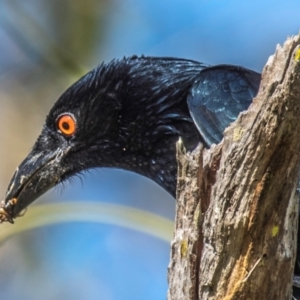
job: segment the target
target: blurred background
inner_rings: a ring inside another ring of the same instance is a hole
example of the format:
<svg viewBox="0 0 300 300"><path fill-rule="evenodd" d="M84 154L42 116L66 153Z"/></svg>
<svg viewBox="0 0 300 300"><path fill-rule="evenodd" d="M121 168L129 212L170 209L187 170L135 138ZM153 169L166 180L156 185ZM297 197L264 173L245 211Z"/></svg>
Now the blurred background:
<svg viewBox="0 0 300 300"><path fill-rule="evenodd" d="M192 59L211 64L227 63L241 65L261 72L269 56L273 54L278 43L282 44L287 37L298 33L300 26L300 0L273 0L231 1L209 0L30 0L0 0L0 192L3 198L12 173L28 152L41 130L46 114L60 94L74 81L101 62L132 55L172 56ZM61 299L147 300L165 299L167 291L167 270L175 200L158 186L147 179L129 172L117 170L99 169L88 173L72 183L54 189L37 201L23 218L17 219L15 225L5 224L0 225L0 299L44 300ZM39 213L33 214L39 208Z"/></svg>

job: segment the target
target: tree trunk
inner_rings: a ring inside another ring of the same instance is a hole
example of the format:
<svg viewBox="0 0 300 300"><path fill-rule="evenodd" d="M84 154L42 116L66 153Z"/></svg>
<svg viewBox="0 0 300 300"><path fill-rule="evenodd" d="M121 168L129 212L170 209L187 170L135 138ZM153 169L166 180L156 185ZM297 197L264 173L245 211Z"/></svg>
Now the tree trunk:
<svg viewBox="0 0 300 300"><path fill-rule="evenodd" d="M295 261L298 217L298 196L296 192L299 174L300 152L300 36L287 39L283 47L278 46L275 54L269 60L264 68L260 90L247 112L241 113L237 120L225 130L223 141L207 150L200 145L191 153L186 153L180 141L178 145L178 162L179 163L175 231L171 247L171 257L168 273L169 287L167 300L228 299L280 299L291 299L293 271Z"/></svg>

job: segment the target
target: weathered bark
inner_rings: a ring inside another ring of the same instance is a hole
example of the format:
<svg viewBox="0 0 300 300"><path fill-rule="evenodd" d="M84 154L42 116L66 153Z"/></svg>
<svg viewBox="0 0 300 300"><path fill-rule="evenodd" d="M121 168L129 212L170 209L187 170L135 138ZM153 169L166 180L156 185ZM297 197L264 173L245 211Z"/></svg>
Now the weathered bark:
<svg viewBox="0 0 300 300"><path fill-rule="evenodd" d="M169 266L169 287L168 300L225 299L291 299L292 279L296 248L298 213L298 197L296 191L299 176L300 156L300 36L287 40L283 47L278 47L274 56L270 58L263 72L260 90L248 111L241 114L237 120L225 132L223 142L207 150L200 146L192 153L185 153L181 143L178 144L178 161L179 165L175 230L171 248L171 258Z"/></svg>

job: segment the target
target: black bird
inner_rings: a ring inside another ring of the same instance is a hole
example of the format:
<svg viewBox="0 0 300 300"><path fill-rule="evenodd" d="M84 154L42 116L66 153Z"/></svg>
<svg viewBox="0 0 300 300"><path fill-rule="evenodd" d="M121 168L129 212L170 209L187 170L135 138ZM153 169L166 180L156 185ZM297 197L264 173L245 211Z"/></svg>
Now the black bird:
<svg viewBox="0 0 300 300"><path fill-rule="evenodd" d="M175 197L177 164L175 154L176 141L181 137L187 150L193 150L200 141L207 147L222 140L224 129L235 120L240 112L247 109L258 90L261 77L259 73L240 67L228 65L209 66L195 61L172 58L140 57L134 56L118 60L114 60L107 64L102 64L84 76L67 90L58 100L48 114L43 129L32 150L17 169L8 188L0 213L0 220L13 221L23 209L53 186L86 169L98 167L111 167L129 170L151 178Z"/></svg>
<svg viewBox="0 0 300 300"><path fill-rule="evenodd" d="M177 164L175 154L177 139L181 137L186 148L192 151L200 141L207 147L222 140L224 129L235 120L240 112L247 109L258 91L261 78L260 74L238 66L226 65L211 66L194 61L174 58L134 57L114 60L107 64L101 64L80 79L61 96L50 111L41 133L29 154L17 169L9 185L5 199L0 208L0 221L13 221L27 206L50 188L72 176L89 168L102 167L122 168L149 177L175 196ZM296 264L296 270L300 271Z"/></svg>

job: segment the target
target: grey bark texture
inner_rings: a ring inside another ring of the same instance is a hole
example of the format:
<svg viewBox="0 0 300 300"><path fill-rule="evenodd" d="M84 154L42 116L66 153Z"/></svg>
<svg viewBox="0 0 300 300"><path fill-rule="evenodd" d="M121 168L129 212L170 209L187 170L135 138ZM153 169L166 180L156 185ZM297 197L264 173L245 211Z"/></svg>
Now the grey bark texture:
<svg viewBox="0 0 300 300"><path fill-rule="evenodd" d="M178 171L177 201L174 237L171 246L171 256L168 271L169 288L168 293L168 300L240 299L291 299L292 282L296 251L298 215L298 195L296 191L299 177L300 155L300 35L288 39L282 47L278 46L274 55L270 57L263 71L259 93L248 110L240 114L237 120L226 129L223 141L207 150L200 145L191 153L186 153L180 140L177 147Z"/></svg>

